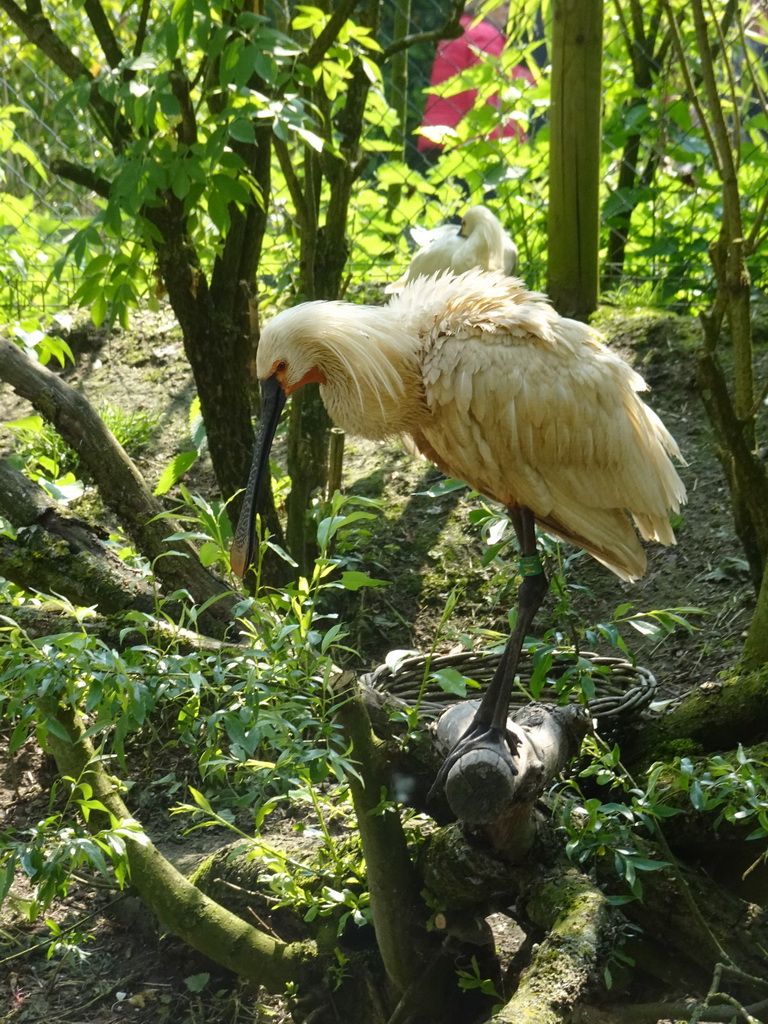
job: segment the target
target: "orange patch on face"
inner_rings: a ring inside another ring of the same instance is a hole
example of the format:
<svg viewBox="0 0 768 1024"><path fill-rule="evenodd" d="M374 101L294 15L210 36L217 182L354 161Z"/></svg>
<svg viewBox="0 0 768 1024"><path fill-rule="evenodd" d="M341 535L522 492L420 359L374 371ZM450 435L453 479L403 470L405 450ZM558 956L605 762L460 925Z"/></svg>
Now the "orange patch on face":
<svg viewBox="0 0 768 1024"><path fill-rule="evenodd" d="M318 366L310 368L297 382L287 386L278 374L278 378L283 386L286 395L289 395L299 388L310 383L316 383L325 384L327 379L323 371Z"/></svg>
<svg viewBox="0 0 768 1024"><path fill-rule="evenodd" d="M287 362L283 360L278 360L273 364L271 372L268 376L276 378L283 390L286 396L290 395L296 390L306 384L315 383L325 384L327 380L325 373L317 366L311 368L297 381L291 384L287 383L288 366Z"/></svg>

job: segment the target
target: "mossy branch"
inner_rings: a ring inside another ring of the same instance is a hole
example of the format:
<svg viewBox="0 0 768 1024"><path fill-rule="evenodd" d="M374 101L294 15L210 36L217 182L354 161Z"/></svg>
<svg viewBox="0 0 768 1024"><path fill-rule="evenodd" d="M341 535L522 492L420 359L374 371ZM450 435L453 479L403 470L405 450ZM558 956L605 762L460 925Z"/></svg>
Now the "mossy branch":
<svg viewBox="0 0 768 1024"><path fill-rule="evenodd" d="M263 985L272 992L280 992L289 980L303 984L312 981L320 965L316 946L313 942L284 943L242 920L207 897L169 863L148 839L125 839L130 868L131 886L150 910L157 915L165 927L202 954L251 982ZM88 782L93 790L93 798L101 802L111 816L121 822L131 817L112 780L104 770L85 732L84 722L72 707L59 707L56 718L71 738L68 742L49 733L48 742L61 775ZM102 828L106 815L91 816L91 827Z"/></svg>
<svg viewBox="0 0 768 1024"><path fill-rule="evenodd" d="M549 933L537 948L514 996L491 1020L490 1024L565 1024L571 1020L574 1006L582 999L590 984L607 960L612 948L613 929L611 908L605 895L587 878L572 868L554 875L537 889L527 908L529 916Z"/></svg>
<svg viewBox="0 0 768 1024"><path fill-rule="evenodd" d="M762 738L768 730L768 671L764 668L750 673L735 673L728 677L696 688L678 705L661 717L647 722L631 746L627 744L625 753L634 771L656 760L666 760L677 754L684 753L728 750L738 745Z"/></svg>
<svg viewBox="0 0 768 1024"><path fill-rule="evenodd" d="M374 739L367 711L357 692L352 673L342 673L335 688L346 697L336 713L352 749L359 777L350 775L349 781L366 861L372 913L378 946L389 978L402 994L419 978L423 965L414 954L414 939L419 930L424 934L427 912L420 897L418 880L408 852L405 835L396 808L385 803L387 795L387 778L378 740Z"/></svg>
<svg viewBox="0 0 768 1024"><path fill-rule="evenodd" d="M85 397L44 366L34 363L10 340L0 335L0 377L12 386L17 393L26 399L50 422L69 445L76 450L90 473L105 503L114 511L141 552L155 564L157 573L171 589L186 589L199 604L211 602L207 612L207 626L219 633L230 622L235 596L203 567L192 545L184 541L175 541L171 549L165 537L181 530L174 521L163 518L164 507L150 492L133 463Z"/></svg>

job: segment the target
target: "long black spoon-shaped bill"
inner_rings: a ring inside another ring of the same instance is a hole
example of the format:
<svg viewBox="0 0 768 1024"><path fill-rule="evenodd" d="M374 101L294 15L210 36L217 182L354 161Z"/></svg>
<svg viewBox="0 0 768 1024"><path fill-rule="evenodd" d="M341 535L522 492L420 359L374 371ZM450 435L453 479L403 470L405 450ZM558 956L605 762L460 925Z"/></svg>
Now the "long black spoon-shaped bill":
<svg viewBox="0 0 768 1024"><path fill-rule="evenodd" d="M270 452L282 410L285 404L286 398L281 385L274 375L262 383L262 406L259 433L245 490L240 515L235 533L230 555L232 569L239 577L244 577L252 561L255 543L255 518L257 505L263 479L267 474Z"/></svg>

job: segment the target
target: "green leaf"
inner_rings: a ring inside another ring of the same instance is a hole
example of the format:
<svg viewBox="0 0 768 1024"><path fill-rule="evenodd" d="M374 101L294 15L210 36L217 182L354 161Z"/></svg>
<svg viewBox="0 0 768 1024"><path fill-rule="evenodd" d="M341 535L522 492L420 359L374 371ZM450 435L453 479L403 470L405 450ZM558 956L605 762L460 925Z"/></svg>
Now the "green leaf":
<svg viewBox="0 0 768 1024"><path fill-rule="evenodd" d="M208 813L213 814L213 810L208 800L200 791L189 785L189 790L196 804Z"/></svg>
<svg viewBox="0 0 768 1024"><path fill-rule="evenodd" d="M45 730L49 732L58 739L71 744L71 739L65 727L56 719L49 716L42 723Z"/></svg>
<svg viewBox="0 0 768 1024"><path fill-rule="evenodd" d="M198 450L194 450L179 453L165 469L161 475L154 492L155 497L166 493L196 461L198 457Z"/></svg>
<svg viewBox="0 0 768 1024"><path fill-rule="evenodd" d="M462 697L466 696L467 690L467 679L459 672L454 668L447 668L434 671L431 675L438 683L440 687L444 692L456 695Z"/></svg>
<svg viewBox="0 0 768 1024"><path fill-rule="evenodd" d="M356 591L363 587L377 587L389 585L387 581L372 578L364 573L357 571L343 571L341 578L341 585L346 589L352 591Z"/></svg>
<svg viewBox="0 0 768 1024"><path fill-rule="evenodd" d="M467 484L457 479L451 478L447 478L437 482L428 489L424 491L414 492L414 495L432 497L441 497L459 490L466 489Z"/></svg>
<svg viewBox="0 0 768 1024"><path fill-rule="evenodd" d="M250 119L242 117L237 117L229 124L229 134L236 141L247 144L254 144L256 138L254 126Z"/></svg>
<svg viewBox="0 0 768 1024"><path fill-rule="evenodd" d="M220 547L216 544L210 541L204 543L200 548L199 555L202 566L208 567L216 562L221 553Z"/></svg>
<svg viewBox="0 0 768 1024"><path fill-rule="evenodd" d="M199 993L207 986L210 980L210 974L206 972L196 974L185 978L185 984L190 992Z"/></svg>

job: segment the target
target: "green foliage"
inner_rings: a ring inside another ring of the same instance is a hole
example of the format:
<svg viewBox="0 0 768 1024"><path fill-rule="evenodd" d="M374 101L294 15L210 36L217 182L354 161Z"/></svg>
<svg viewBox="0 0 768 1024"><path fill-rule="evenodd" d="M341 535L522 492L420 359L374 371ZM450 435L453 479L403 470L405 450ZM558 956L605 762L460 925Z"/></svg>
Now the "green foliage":
<svg viewBox="0 0 768 1024"><path fill-rule="evenodd" d="M492 980L484 977L478 963L477 958L473 956L470 962L470 969L458 969L457 973L459 981L459 987L463 990L478 990L484 994L496 998L496 1009L500 1009L504 1003Z"/></svg>
<svg viewBox="0 0 768 1024"><path fill-rule="evenodd" d="M43 212L32 195L3 194L5 229L0 235L0 306L12 308L14 282L23 283L33 265L45 267L51 289L79 267L76 300L92 308L94 320L117 319L124 323L139 298L156 303L156 281L148 254L159 237L151 213L161 195L172 194L189 218L190 240L206 268L221 250L235 211L256 203L273 207L264 262L278 295L295 276L298 240L295 196L284 177L284 166L273 163L274 196L262 196L246 157L263 125L288 147L294 167L300 166L304 147L331 158L341 154L340 114L344 111L354 62L360 61L370 82L360 146L369 162L356 177L349 229L353 283L396 278L407 255L406 228L415 223L429 228L469 203L489 200L517 241L527 283L541 288L545 277L548 72L535 64L534 22L532 4L515 7L509 47L499 58L486 59L432 90L445 96L469 87L478 90L474 108L453 133L434 167L403 160L402 142L418 125L431 50L412 61L409 124L401 125L391 101L390 69L370 29L347 20L317 63L305 62L304 54L329 21L327 11L299 4L275 17L259 16L228 2L216 7L183 0L149 19L139 54L134 52L138 11L124 11L115 35L126 56L116 68L102 67L95 81L100 98L115 105L129 138L122 147L95 146L88 167L109 186L108 195L91 201L88 218L71 209L65 226ZM626 266L626 286L658 288L662 298L699 301L708 280L707 245L717 234L721 214L717 175L670 50L653 70L652 87L640 89L628 69L630 18L621 7L606 20L604 89L603 222L614 228L628 208L633 211ZM94 137L102 138L101 126L89 114L90 91L85 80L63 85L33 46L25 46L25 60L36 72L23 94L28 105L0 107L0 142L39 181L49 174L32 140L40 120L51 125L74 154L87 123ZM766 158L759 133L767 117L753 101L751 75L729 80L724 65L717 69L741 112L743 194L748 228L759 207L750 200L764 191ZM59 12L63 34L98 52L91 27L78 9ZM650 171L630 187L618 183L623 148L636 135L641 141L637 172ZM181 70L190 85L195 134L191 142L178 130L185 113L175 76ZM513 118L526 138L488 139L501 116ZM743 44L734 19L724 48L738 54ZM536 77L533 83L512 76L512 69L525 61ZM59 102L54 109L36 83L47 81ZM321 181L320 208L327 206L328 186ZM71 128L73 110L80 122L80 135ZM382 195L397 196L397 202L381 203Z"/></svg>
<svg viewBox="0 0 768 1024"><path fill-rule="evenodd" d="M600 861L607 862L629 890L629 894L612 897L612 902L621 903L634 899L642 899L643 891L641 876L643 872L655 871L669 866L669 862L648 856L648 841L655 836L658 822L679 812L660 799L655 789L655 778L652 774L647 789L643 790L635 785L621 766L619 745L601 750L588 738L586 748L590 761L577 777L567 782L562 794L561 824L568 838L565 851L578 865ZM592 778L600 788L609 787L618 798L605 803L600 797L586 797L582 791L578 778Z"/></svg>
<svg viewBox="0 0 768 1024"><path fill-rule="evenodd" d="M207 446L207 439L204 422L202 418L199 396L195 396L190 406L189 415L189 426L190 436L194 447L177 454L163 472L153 493L157 496L166 494L171 488L191 467Z"/></svg>
<svg viewBox="0 0 768 1024"><path fill-rule="evenodd" d="M342 849L325 823L329 814L350 816L341 795L332 804L317 794L318 782L341 780L354 768L332 713L339 697L333 692L334 658L343 648L344 626L319 607L324 590L378 585L379 581L345 569L327 553L332 542L340 543L347 528L372 516L373 502L336 495L319 530L321 556L311 577L243 601L241 624L251 638L250 645L210 653L181 650L171 631L158 631L158 621L177 628L159 604L157 618L135 613L128 615L119 650L82 630L35 640L5 616L0 627L0 713L10 729L9 750L11 757L33 735L43 742L47 733L68 740L56 710L64 704L88 714L88 736L125 774L131 737L140 734L143 743L196 761L201 783L191 789L197 813L204 812L206 825L232 825L237 809L257 807L257 826L278 800L309 801L324 839L330 868L323 884L306 903L306 913L338 917L340 929L350 917L358 924L368 918L358 853ZM73 821L104 810L85 780L62 780L69 785L65 804L24 835L10 838L0 850L0 895L6 894L19 867L37 888L29 913L34 917L66 892L73 871L84 863L125 883L124 835L139 836L131 821L90 834ZM194 534L213 546L225 544L225 510L189 499L198 512ZM166 775L165 786L175 792L179 780Z"/></svg>
<svg viewBox="0 0 768 1024"><path fill-rule="evenodd" d="M676 758L672 764L655 766L660 788L672 798L679 792L686 795L694 811L713 817L713 827L717 828L725 822L735 826L752 827L746 839L764 842L768 837L768 766L764 760L748 756L740 744L732 758L717 755L695 762L686 757ZM768 847L760 855L764 861L768 856Z"/></svg>
<svg viewBox="0 0 768 1024"><path fill-rule="evenodd" d="M14 906L33 922L48 909L53 901L66 896L75 872L85 867L113 881L122 889L128 880L128 865L125 846L126 837L141 842L145 836L138 823L132 820L117 822L113 819L108 827L89 832L72 820L79 814L86 823L93 813L108 814L102 803L93 797L92 787L85 781L63 778L53 791L51 805L55 802L57 789L67 790L64 804L61 810L49 809L48 815L33 826L20 832L5 830L0 836L0 902L7 897L16 874L21 871L33 889L32 897L12 896ZM48 955L57 950L57 941L53 942Z"/></svg>
<svg viewBox="0 0 768 1024"><path fill-rule="evenodd" d="M657 762L647 772L644 787L638 786L622 767L618 745L601 749L592 741L587 741L588 764L577 777L568 781L560 793L562 826L568 837L566 852L577 863L610 863L613 870L624 882L631 895L612 897L613 902L620 903L634 898L642 899L641 873L668 867L669 862L649 856L649 840L658 839L664 822L672 817L684 814L707 814L708 827L717 829L724 824L750 830L745 839L758 842L755 861L746 873L768 858L768 778L765 760L747 755L741 745L731 758L715 755L695 761L687 757L676 758L671 763ZM583 789L596 786L603 792L607 787L616 798L606 801L599 796L585 796ZM583 785L578 779L592 780Z"/></svg>
<svg viewBox="0 0 768 1024"><path fill-rule="evenodd" d="M80 455L66 443L54 427L36 414L21 419L5 423L4 427L15 436L14 459L27 475L46 489L57 500L64 503L80 498L84 491L84 482L77 475L80 471ZM115 405L105 404L101 410L102 419L128 454L134 456L142 452L149 443L159 421L159 416L138 410L128 412Z"/></svg>

